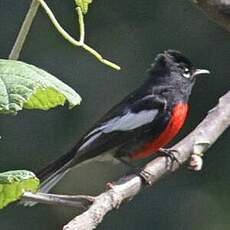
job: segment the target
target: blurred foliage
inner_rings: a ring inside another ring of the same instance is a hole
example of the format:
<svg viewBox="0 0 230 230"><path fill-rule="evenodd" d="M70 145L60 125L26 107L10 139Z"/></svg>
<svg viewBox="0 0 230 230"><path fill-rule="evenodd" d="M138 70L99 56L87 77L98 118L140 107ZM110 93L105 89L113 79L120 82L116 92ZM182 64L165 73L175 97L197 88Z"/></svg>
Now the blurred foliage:
<svg viewBox="0 0 230 230"><path fill-rule="evenodd" d="M89 4L93 3L92 2L92 0L75 0L76 5L80 7L83 13L86 14L88 11Z"/></svg>
<svg viewBox="0 0 230 230"><path fill-rule="evenodd" d="M15 114L23 108L30 109L36 109L47 110L55 107L59 105L64 105L66 99L69 103L69 108L72 108L81 102L81 98L75 91L58 79L45 71L37 67L18 61L12 60L0 59L0 113L7 114Z"/></svg>
<svg viewBox="0 0 230 230"><path fill-rule="evenodd" d="M11 203L21 198L22 194L26 191L32 192L36 192L38 190L39 184L39 179L31 172L24 170L16 170L14 171L9 171L1 173L0 174L0 209L4 208L6 206L10 203Z"/></svg>

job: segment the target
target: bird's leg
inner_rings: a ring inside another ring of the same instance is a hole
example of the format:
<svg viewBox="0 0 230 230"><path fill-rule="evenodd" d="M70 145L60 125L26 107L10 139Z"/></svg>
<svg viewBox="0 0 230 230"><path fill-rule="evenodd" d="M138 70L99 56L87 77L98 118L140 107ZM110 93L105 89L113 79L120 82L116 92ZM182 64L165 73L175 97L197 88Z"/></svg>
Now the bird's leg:
<svg viewBox="0 0 230 230"><path fill-rule="evenodd" d="M127 167L135 171L140 171L140 169L133 165L131 162L129 157L120 156L118 155L114 155L114 158L119 161L126 166L129 166ZM114 183L112 182L108 182L106 185L107 188L109 189L113 189Z"/></svg>
<svg viewBox="0 0 230 230"><path fill-rule="evenodd" d="M152 185L152 181L151 179L153 175L150 173L142 169L141 168L137 174L137 175L141 177L142 181L145 185L149 185L150 186Z"/></svg>
<svg viewBox="0 0 230 230"><path fill-rule="evenodd" d="M187 168L194 171L200 171L202 169L203 163L203 158L202 160L203 154L199 154L193 153L195 154L192 154L188 164ZM172 163L171 166L172 169L173 163L175 161L180 165L182 165L180 161L179 161L175 155L175 153L179 153L178 152L177 150L169 149L160 148L159 151L162 154L169 157Z"/></svg>
<svg viewBox="0 0 230 230"><path fill-rule="evenodd" d="M177 162L180 166L181 164L181 163L177 158L175 155L175 153L178 153L178 151L173 149L169 149L161 148L157 151L161 154L160 155L168 157L170 160L171 161L167 163L167 165L172 171L174 163L175 162Z"/></svg>
<svg viewBox="0 0 230 230"><path fill-rule="evenodd" d="M173 149L169 149L161 148L157 151L160 153L158 156L160 155L168 157L167 158L167 166L172 172L173 170L174 162L177 162L180 166L181 164L181 163L177 158L175 155L175 153L178 153L178 151ZM144 183L148 184L146 185L150 185L152 184L152 180L151 179L153 175L150 173L144 170L140 170L138 175L142 178ZM169 162L168 160L169 158Z"/></svg>
<svg viewBox="0 0 230 230"><path fill-rule="evenodd" d="M125 157L121 156L123 157L117 156L119 157L115 157L115 158L125 165L132 169L136 169L136 168L131 162L129 157Z"/></svg>
<svg viewBox="0 0 230 230"><path fill-rule="evenodd" d="M141 178L143 182L144 183L148 185L151 185L152 184L151 179L152 175L148 172L144 171L142 167L137 167L135 166L131 163L129 158L127 157L117 157L118 160L125 165L132 169L137 176L141 177ZM110 189L112 184L112 183L108 183L107 185Z"/></svg>
<svg viewBox="0 0 230 230"><path fill-rule="evenodd" d="M176 156L175 157L175 153L178 153L178 151L173 149L160 148L158 151L160 153L164 156L165 156L169 157L172 161L175 161L180 164L180 163Z"/></svg>

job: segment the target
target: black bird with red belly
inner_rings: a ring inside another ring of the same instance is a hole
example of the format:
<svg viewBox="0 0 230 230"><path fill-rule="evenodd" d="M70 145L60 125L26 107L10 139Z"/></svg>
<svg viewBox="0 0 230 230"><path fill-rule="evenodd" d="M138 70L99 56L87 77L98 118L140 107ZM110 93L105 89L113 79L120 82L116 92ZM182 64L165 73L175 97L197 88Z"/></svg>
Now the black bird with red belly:
<svg viewBox="0 0 230 230"><path fill-rule="evenodd" d="M114 153L116 157L124 157L133 160L137 160L145 158L155 153L161 148L168 144L176 135L182 127L187 116L188 110L188 101L197 76L201 74L208 74L210 71L195 68L187 57L178 51L174 50L168 50L158 55L148 71L148 78L139 88L132 92L105 114L80 140L69 152L50 164L44 169L40 171L37 175L41 180L41 192L47 192L72 168L76 165L110 151Z"/></svg>

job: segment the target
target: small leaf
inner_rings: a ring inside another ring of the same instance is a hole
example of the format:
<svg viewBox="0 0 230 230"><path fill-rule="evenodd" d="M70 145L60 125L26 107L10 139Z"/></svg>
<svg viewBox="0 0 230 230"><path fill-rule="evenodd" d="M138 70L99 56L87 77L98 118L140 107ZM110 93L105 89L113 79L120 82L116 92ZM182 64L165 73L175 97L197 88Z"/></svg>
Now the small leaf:
<svg viewBox="0 0 230 230"><path fill-rule="evenodd" d="M74 90L58 79L52 75L45 71L37 67L19 61L11 60L0 59L0 113L9 114L15 114L23 108L30 109L36 109L47 110L55 107L59 105L64 105L67 100L69 103L69 109L75 106L81 102L81 98Z"/></svg>
<svg viewBox="0 0 230 230"><path fill-rule="evenodd" d="M38 190L39 186L40 183L38 178L32 172L24 170L16 170L14 171L10 171L2 173L0 173L0 209L1 209L8 205L8 204L20 199L24 192L28 191L29 192L35 192Z"/></svg>
<svg viewBox="0 0 230 230"><path fill-rule="evenodd" d="M91 4L93 0L75 0L76 5L80 7L83 13L86 14L87 13L89 4Z"/></svg>

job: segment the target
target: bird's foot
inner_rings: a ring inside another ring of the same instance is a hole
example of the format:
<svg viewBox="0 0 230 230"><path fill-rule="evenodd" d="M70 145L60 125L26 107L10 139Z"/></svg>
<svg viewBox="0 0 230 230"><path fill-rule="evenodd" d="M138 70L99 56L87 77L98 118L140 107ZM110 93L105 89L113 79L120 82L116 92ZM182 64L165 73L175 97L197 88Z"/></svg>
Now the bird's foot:
<svg viewBox="0 0 230 230"><path fill-rule="evenodd" d="M167 162L167 166L172 172L173 170L174 162L175 162L180 165L182 164L178 159L175 154L178 154L178 151L173 149L169 149L161 148L157 151L161 154L159 155L165 156L170 160Z"/></svg>
<svg viewBox="0 0 230 230"><path fill-rule="evenodd" d="M151 179L152 175L148 172L144 171L142 168L134 166L135 165L132 165L128 159L129 158L124 158L120 157L119 160L124 164L133 170L136 175L141 177L141 178L143 182L144 183L148 185L151 185L152 184ZM113 184L109 184L110 187Z"/></svg>
<svg viewBox="0 0 230 230"><path fill-rule="evenodd" d="M202 169L203 163L203 158L202 160L203 154L192 154L190 159L188 168L191 170L196 171L200 171Z"/></svg>
<svg viewBox="0 0 230 230"><path fill-rule="evenodd" d="M153 175L149 172L146 171L142 169L138 171L137 175L140 176L144 184L151 186L152 184L152 177Z"/></svg>

